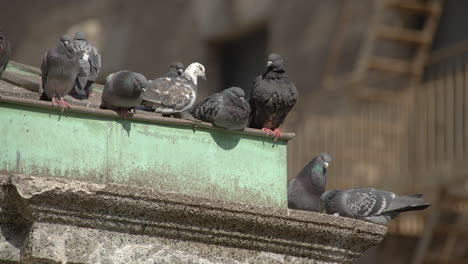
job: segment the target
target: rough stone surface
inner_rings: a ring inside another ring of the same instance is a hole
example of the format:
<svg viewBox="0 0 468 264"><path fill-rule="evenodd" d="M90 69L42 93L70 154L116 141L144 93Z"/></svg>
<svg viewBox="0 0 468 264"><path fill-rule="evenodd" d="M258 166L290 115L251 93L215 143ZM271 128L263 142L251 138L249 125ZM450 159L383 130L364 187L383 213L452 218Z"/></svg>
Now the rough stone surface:
<svg viewBox="0 0 468 264"><path fill-rule="evenodd" d="M356 220L314 213L214 200L173 193L164 193L151 189L111 184L96 184L62 179L21 175L0 175L0 229L0 262L25 263L350 263L357 259L365 250L380 243L386 232L385 227Z"/></svg>

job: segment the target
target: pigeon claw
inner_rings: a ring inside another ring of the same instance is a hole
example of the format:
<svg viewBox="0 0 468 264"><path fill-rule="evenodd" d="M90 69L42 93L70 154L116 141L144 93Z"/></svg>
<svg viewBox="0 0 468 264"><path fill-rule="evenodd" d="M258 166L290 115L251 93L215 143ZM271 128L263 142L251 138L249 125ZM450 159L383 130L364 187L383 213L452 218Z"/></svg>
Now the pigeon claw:
<svg viewBox="0 0 468 264"><path fill-rule="evenodd" d="M65 107L70 108L70 104L69 104L65 101L63 97L61 97L59 103L58 101L58 105L62 107L61 113L62 112L64 112Z"/></svg>
<svg viewBox="0 0 468 264"><path fill-rule="evenodd" d="M127 118L128 110L124 108L120 108L119 111L120 111L120 115L125 119Z"/></svg>
<svg viewBox="0 0 468 264"><path fill-rule="evenodd" d="M266 136L270 136L273 132L271 129L267 128L262 128L262 130L265 134Z"/></svg>
<svg viewBox="0 0 468 264"><path fill-rule="evenodd" d="M274 141L277 141L280 136L281 136L281 132L280 130L276 128L276 129L273 130L273 132L275 136Z"/></svg>

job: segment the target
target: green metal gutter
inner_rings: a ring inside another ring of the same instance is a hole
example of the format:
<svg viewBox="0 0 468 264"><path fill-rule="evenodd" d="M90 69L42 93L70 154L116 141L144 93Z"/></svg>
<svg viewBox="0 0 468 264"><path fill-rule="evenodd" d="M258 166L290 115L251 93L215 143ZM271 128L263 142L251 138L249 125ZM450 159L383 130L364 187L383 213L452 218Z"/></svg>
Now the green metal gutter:
<svg viewBox="0 0 468 264"><path fill-rule="evenodd" d="M153 113L138 113L125 120L112 111L78 106L74 106L62 113L56 108L52 108L48 102L5 96L0 96L0 171L11 173L20 173L41 176L61 177L100 183L117 183L149 187L159 190L176 192L209 198L247 202L259 205L265 205L287 208L286 184L287 180L287 141L295 136L291 133L286 133L275 143L271 137L265 137L260 130L248 129L242 132L234 132L216 128L207 123L196 123L184 120L160 117Z"/></svg>

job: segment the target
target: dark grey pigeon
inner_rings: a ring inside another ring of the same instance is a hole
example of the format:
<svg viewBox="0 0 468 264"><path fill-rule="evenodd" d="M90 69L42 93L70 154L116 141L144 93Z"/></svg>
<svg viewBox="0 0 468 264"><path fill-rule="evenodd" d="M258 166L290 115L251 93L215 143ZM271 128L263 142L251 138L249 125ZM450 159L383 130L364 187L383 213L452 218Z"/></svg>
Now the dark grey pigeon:
<svg viewBox="0 0 468 264"><path fill-rule="evenodd" d="M301 170L297 176L288 182L288 208L308 211L319 212L320 210L320 197L325 192L326 182L326 172L328 167L332 160L330 155L326 153L322 153L313 159Z"/></svg>
<svg viewBox="0 0 468 264"><path fill-rule="evenodd" d="M169 68L168 74L167 72L166 77L179 77L184 71L184 67L183 63L179 62L172 62Z"/></svg>
<svg viewBox="0 0 468 264"><path fill-rule="evenodd" d="M74 39L71 43L72 48L74 49L75 53L79 55L80 59L80 67L77 79L76 80L74 88L71 93L73 95L78 98L87 98L94 95L92 92L92 85L96 80L100 72L101 68L101 56L98 51L96 47L95 47L89 43L84 32L76 32Z"/></svg>
<svg viewBox="0 0 468 264"><path fill-rule="evenodd" d="M253 86L252 93L250 97L250 104L252 109L250 127L261 129L268 135L273 134L275 135L275 142L282 133L278 129L284 121L287 115L296 103L298 97L298 93L296 87L288 78L285 70L283 58L279 55L275 54L270 54L268 57L267 68L265 73L255 79Z"/></svg>
<svg viewBox="0 0 468 264"><path fill-rule="evenodd" d="M141 74L124 70L109 75L107 76L102 95L102 99L100 108L107 109L118 110L125 119L128 112L133 112L135 107L141 103L142 101L145 90L148 85L147 79Z"/></svg>
<svg viewBox="0 0 468 264"><path fill-rule="evenodd" d="M71 47L69 42L70 38L66 35L64 35L60 38L60 42L54 47L48 50L48 52L44 55L41 66L42 86L43 92L41 98L43 100L52 100L52 105L56 104L62 107L62 113L65 107L70 107L63 97L69 93L73 86L78 73L79 63L79 59ZM61 99L58 101L55 99Z"/></svg>
<svg viewBox="0 0 468 264"><path fill-rule="evenodd" d="M198 91L197 86L197 80L199 76L205 78L205 67L201 64L196 62L189 65L185 70L180 77L164 77L153 80L150 85L145 94L144 101L145 101L144 105L151 107L157 112L164 114L170 114L190 111L196 100Z"/></svg>
<svg viewBox="0 0 468 264"><path fill-rule="evenodd" d="M11 53L10 44L7 38L3 35L2 28L0 28L0 77L1 79L2 75L8 64L11 56Z"/></svg>
<svg viewBox="0 0 468 264"><path fill-rule="evenodd" d="M322 210L329 214L354 218L378 224L384 225L397 216L402 212L425 209L431 205L423 200L421 194L415 194L403 196L397 196L395 193L371 188L362 188L361 187L343 191L339 190L334 190L328 191L321 196L321 204Z"/></svg>
<svg viewBox="0 0 468 264"><path fill-rule="evenodd" d="M245 128L248 122L250 111L250 105L246 100L244 90L238 87L232 87L212 95L195 105L192 110L193 117L202 121L210 122L219 127L222 127L231 130L240 130Z"/></svg>

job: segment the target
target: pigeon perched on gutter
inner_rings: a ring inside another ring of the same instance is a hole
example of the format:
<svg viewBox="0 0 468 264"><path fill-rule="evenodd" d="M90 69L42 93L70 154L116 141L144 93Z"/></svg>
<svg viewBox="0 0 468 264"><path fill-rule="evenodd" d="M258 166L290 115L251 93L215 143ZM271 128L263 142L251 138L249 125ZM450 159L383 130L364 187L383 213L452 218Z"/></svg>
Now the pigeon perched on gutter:
<svg viewBox="0 0 468 264"><path fill-rule="evenodd" d="M100 72L101 68L101 56L98 51L96 47L95 47L89 43L84 32L76 32L75 36L73 41L71 41L71 45L77 55L78 54L80 57L80 67L77 79L76 80L74 88L71 93L72 95L76 95L79 97L88 97L93 95L92 90L92 85L96 80Z"/></svg>
<svg viewBox="0 0 468 264"><path fill-rule="evenodd" d="M233 87L226 89L219 93L215 93L197 104L193 107L192 112L193 117L202 121L209 122L216 126L225 128L229 130L240 130L245 128L248 122L250 113L250 105L245 99L245 94L242 88L236 87Z"/></svg>
<svg viewBox="0 0 468 264"><path fill-rule="evenodd" d="M184 65L180 62L174 62L170 64L169 71L167 72L166 77L179 77L184 71Z"/></svg>
<svg viewBox="0 0 468 264"><path fill-rule="evenodd" d="M62 107L62 113L65 107L71 107L64 99L64 96L70 92L73 86L78 73L79 65L79 58L74 52L70 45L70 37L64 34L60 39L59 43L48 51L44 56L42 61L41 68L42 85L43 93L41 97L42 100L51 100L52 105L56 104ZM60 99L57 102L56 99Z"/></svg>
<svg viewBox="0 0 468 264"><path fill-rule="evenodd" d="M285 70L283 58L279 55L275 54L270 54L268 57L267 68L266 72L255 79L251 96L250 97L250 102L252 110L251 117L250 127L261 129L268 135L273 134L275 135L275 142L281 134L280 130L278 129L284 121L287 115L296 103L298 97L298 93L296 87L288 78Z"/></svg>
<svg viewBox="0 0 468 264"><path fill-rule="evenodd" d="M342 216L354 218L378 224L384 225L397 216L402 212L425 209L431 205L423 200L421 194L415 194L403 196L397 196L395 193L371 188L365 188L360 187L343 191L339 190L331 190L324 193L321 197L321 209L327 213Z"/></svg>
<svg viewBox="0 0 468 264"><path fill-rule="evenodd" d="M145 101L144 105L152 107L157 112L164 114L170 114L190 111L196 100L198 91L197 86L197 81L198 77L205 78L205 67L201 64L196 62L189 65L185 70L180 77L164 77L156 79L150 82L150 85L145 93L144 100Z"/></svg>
<svg viewBox="0 0 468 264"><path fill-rule="evenodd" d="M124 70L109 75L106 79L103 91L101 104L100 108L107 109L118 110L125 119L128 112L133 112L135 107L141 103L143 98L144 92L149 83L145 77L141 74Z"/></svg>
<svg viewBox="0 0 468 264"><path fill-rule="evenodd" d="M9 62L11 55L11 51L10 44L8 40L4 35L2 31L2 28L0 28L0 79Z"/></svg>
<svg viewBox="0 0 468 264"><path fill-rule="evenodd" d="M301 170L297 176L289 181L287 189L288 191L288 208L308 211L319 212L320 210L320 197L325 192L326 182L326 172L328 167L332 160L330 155L326 153L322 153L313 159Z"/></svg>

